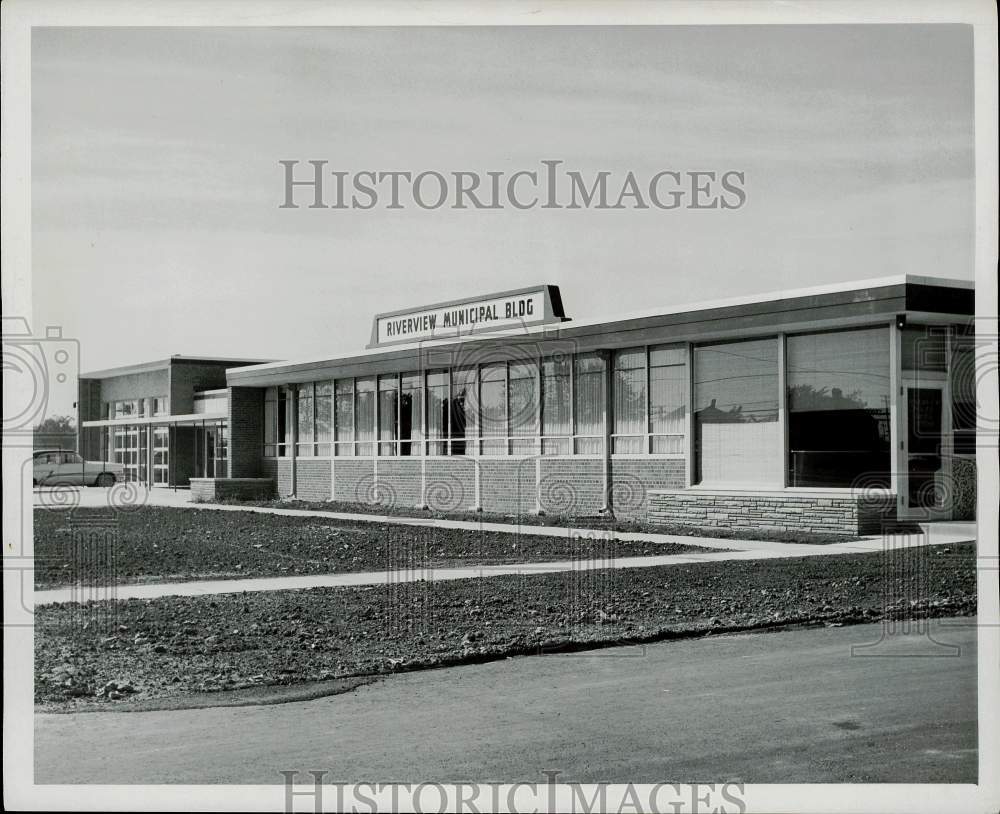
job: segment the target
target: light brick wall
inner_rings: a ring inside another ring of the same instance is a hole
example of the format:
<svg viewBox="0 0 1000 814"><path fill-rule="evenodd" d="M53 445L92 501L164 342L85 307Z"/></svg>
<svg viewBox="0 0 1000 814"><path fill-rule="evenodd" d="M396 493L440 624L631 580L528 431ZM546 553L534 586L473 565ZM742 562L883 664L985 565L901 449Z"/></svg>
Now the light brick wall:
<svg viewBox="0 0 1000 814"><path fill-rule="evenodd" d="M331 467L329 459L318 459L300 458L296 461L295 482L295 496L300 499L307 500L329 500L331 493Z"/></svg>
<svg viewBox="0 0 1000 814"><path fill-rule="evenodd" d="M475 464L472 458L458 456L447 458L428 458L426 462L426 500L428 508L435 511L466 511L473 507L476 499L475 484Z"/></svg>
<svg viewBox="0 0 1000 814"><path fill-rule="evenodd" d="M380 458L378 462L378 479L379 502L386 505L415 507L421 503L421 461L419 457L399 458Z"/></svg>
<svg viewBox="0 0 1000 814"><path fill-rule="evenodd" d="M334 462L335 500L340 501L367 503L373 501L373 487L374 465L370 458L338 458Z"/></svg>
<svg viewBox="0 0 1000 814"><path fill-rule="evenodd" d="M619 518L643 520L648 518L649 505L648 492L657 489L675 489L684 488L685 480L686 460L657 458L641 459L625 459L612 457L611 478L612 502L615 516Z"/></svg>
<svg viewBox="0 0 1000 814"><path fill-rule="evenodd" d="M885 501L869 501L857 496L806 495L697 493L653 492L649 497L648 520L653 523L674 523L697 526L736 529L740 528L783 531L802 531L851 535L880 533L883 521L892 521L895 516L895 496L887 497Z"/></svg>
<svg viewBox="0 0 1000 814"><path fill-rule="evenodd" d="M540 470L539 501L541 510L548 515L586 516L596 514L605 504L603 473L603 461L599 459L565 459L542 456Z"/></svg>
<svg viewBox="0 0 1000 814"><path fill-rule="evenodd" d="M276 484L277 495L280 497L286 497L291 496L293 492L292 473L292 461L288 458L279 458L274 460L274 477Z"/></svg>
<svg viewBox="0 0 1000 814"><path fill-rule="evenodd" d="M480 462L480 507L485 512L512 514L526 514L535 512L537 503L536 474L536 458L495 458L481 457Z"/></svg>

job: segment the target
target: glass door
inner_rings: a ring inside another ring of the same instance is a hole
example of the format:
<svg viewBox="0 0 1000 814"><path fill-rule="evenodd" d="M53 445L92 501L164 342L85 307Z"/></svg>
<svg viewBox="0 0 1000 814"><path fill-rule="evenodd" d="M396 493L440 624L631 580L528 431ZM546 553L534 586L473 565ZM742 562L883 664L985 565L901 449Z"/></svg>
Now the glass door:
<svg viewBox="0 0 1000 814"><path fill-rule="evenodd" d="M169 431L167 427L154 427L152 431L153 440L152 453L152 466L153 476L152 480L154 486L169 486Z"/></svg>
<svg viewBox="0 0 1000 814"><path fill-rule="evenodd" d="M901 413L902 433L903 469L901 473L899 514L902 519L941 519L949 516L951 499L949 446L950 438L946 396L944 382L903 380L904 408Z"/></svg>

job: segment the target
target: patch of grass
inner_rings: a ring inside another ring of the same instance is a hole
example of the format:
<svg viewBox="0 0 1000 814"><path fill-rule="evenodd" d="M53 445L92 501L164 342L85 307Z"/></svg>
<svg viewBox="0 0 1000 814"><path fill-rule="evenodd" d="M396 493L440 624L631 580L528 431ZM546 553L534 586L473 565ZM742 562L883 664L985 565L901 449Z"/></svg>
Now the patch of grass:
<svg viewBox="0 0 1000 814"><path fill-rule="evenodd" d="M974 614L976 609L976 546L972 543L904 550L888 556L882 553L566 572L336 588L41 606L35 610L35 702L57 708L79 708L272 685L288 685L502 658L506 656L800 623L849 623L891 618ZM116 700L100 692L111 682L132 687Z"/></svg>
<svg viewBox="0 0 1000 814"><path fill-rule="evenodd" d="M311 517L294 517L252 512L146 506L108 516L103 510L78 508L71 512L40 508L34 510L35 584L38 589L114 578L119 584L252 577L381 571L402 568L442 568L458 566L670 555L707 550L693 545L543 536L520 533L473 531L377 522L344 521ZM109 518L106 526L92 524L101 518Z"/></svg>

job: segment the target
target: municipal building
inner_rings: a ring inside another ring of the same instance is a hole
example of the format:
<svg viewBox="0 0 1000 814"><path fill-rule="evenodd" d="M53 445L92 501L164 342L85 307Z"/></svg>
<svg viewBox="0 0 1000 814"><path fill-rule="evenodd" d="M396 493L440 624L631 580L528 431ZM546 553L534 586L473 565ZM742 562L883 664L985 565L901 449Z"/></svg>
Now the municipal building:
<svg viewBox="0 0 1000 814"><path fill-rule="evenodd" d="M368 347L342 357L277 362L180 357L80 375L78 404L79 450L87 459L122 463L126 478L155 487L190 488L193 500L264 496L401 506L439 511L620 517L690 525L869 533L886 520L969 519L975 508L974 284L948 279L901 276L675 307L585 322L568 319L557 286L545 285L375 315Z"/></svg>

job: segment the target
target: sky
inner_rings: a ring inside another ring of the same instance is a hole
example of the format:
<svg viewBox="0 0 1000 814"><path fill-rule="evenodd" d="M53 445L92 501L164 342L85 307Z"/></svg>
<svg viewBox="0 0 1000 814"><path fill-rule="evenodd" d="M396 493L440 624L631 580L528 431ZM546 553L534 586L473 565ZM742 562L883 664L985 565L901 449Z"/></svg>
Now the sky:
<svg viewBox="0 0 1000 814"><path fill-rule="evenodd" d="M974 130L971 26L707 26L703 27L34 29L32 43L32 273L34 326L57 325L80 343L80 368L86 371L180 354L278 359L347 355L365 347L376 312L546 283L559 284L567 316L586 320L696 301L905 273L972 279L974 239ZM537 171L543 159L560 159L569 170L649 177L660 170L745 172L746 205L736 210L387 210L279 209L284 197L282 160L323 159L339 171Z"/></svg>

